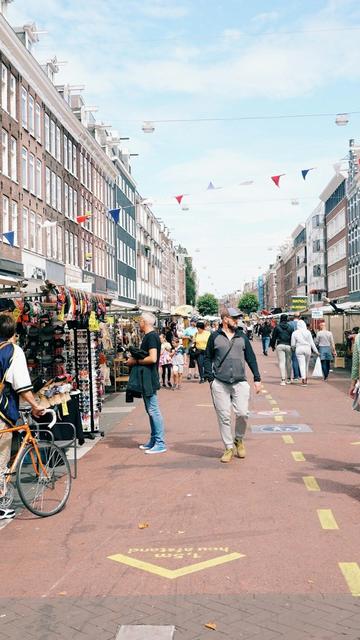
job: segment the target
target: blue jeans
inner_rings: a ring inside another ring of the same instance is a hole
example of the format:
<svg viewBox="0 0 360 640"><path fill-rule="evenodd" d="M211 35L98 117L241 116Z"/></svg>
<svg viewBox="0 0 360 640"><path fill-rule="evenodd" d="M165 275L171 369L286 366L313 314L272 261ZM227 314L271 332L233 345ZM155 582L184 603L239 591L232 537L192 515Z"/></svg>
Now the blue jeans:
<svg viewBox="0 0 360 640"><path fill-rule="evenodd" d="M295 351L292 351L292 363L293 375L294 379L298 379L301 377L300 374L300 370L298 360Z"/></svg>
<svg viewBox="0 0 360 640"><path fill-rule="evenodd" d="M164 437L164 425L158 402L158 398L156 393L151 396L143 396L146 411L149 417L151 430L150 441L154 444L161 445L165 446Z"/></svg>
<svg viewBox="0 0 360 640"><path fill-rule="evenodd" d="M266 354L269 348L270 344L270 336L264 336L263 338L262 336L262 341L263 353Z"/></svg>
<svg viewBox="0 0 360 640"><path fill-rule="evenodd" d="M197 359L198 368L200 379L204 379L205 372L204 371L204 365L205 351L202 351L198 354Z"/></svg>

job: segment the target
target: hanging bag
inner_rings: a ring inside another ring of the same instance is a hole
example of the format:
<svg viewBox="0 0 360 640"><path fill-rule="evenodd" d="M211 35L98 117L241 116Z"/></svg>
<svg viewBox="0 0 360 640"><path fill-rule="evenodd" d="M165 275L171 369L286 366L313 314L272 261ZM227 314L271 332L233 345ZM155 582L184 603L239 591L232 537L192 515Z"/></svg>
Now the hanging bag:
<svg viewBox="0 0 360 640"><path fill-rule="evenodd" d="M314 369L312 375L312 377L316 377L318 378L323 377L323 374L321 364L320 357L318 356L315 363Z"/></svg>

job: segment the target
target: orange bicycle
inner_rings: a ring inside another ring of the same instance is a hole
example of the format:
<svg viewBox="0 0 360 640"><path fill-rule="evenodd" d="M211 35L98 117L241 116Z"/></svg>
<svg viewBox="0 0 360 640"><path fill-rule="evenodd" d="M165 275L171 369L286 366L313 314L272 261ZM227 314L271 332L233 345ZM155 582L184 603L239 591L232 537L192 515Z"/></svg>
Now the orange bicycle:
<svg viewBox="0 0 360 640"><path fill-rule="evenodd" d="M64 452L54 442L42 441L33 433L28 422L17 426L0 429L0 436L5 433L25 432L19 449L6 472L0 476L0 508L6 509L11 506L15 498L15 490L13 479L15 479L17 491L22 502L29 511L38 516L45 517L58 513L65 505L70 494L71 486L71 474L69 462ZM46 426L46 431L50 431L56 420L55 411L47 410L53 415L51 423Z"/></svg>

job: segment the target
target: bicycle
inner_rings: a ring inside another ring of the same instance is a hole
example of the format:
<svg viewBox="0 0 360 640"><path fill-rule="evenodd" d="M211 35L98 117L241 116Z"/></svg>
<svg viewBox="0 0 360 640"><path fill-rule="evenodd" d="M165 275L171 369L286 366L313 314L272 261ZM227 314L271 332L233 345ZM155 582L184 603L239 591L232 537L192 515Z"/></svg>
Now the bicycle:
<svg viewBox="0 0 360 640"><path fill-rule="evenodd" d="M5 433L25 432L20 448L11 462L8 470L0 476L0 508L8 508L13 503L15 496L15 489L12 482L14 477L20 499L26 508L35 515L43 517L54 515L63 509L69 497L71 489L71 474L69 462L64 452L53 442L41 441L33 434L29 424L25 420L22 424L0 430L0 436ZM50 424L45 427L48 433L56 421L56 413L50 409L44 413L51 413L53 417Z"/></svg>

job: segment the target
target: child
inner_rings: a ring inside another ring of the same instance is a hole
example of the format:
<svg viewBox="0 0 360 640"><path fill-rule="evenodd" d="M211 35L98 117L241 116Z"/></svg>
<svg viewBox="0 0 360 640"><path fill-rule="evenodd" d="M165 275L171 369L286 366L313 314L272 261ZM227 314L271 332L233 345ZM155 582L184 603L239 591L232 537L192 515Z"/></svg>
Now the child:
<svg viewBox="0 0 360 640"><path fill-rule="evenodd" d="M178 338L174 338L172 342L173 349L172 352L172 357L173 379L173 389L180 389L182 380L184 365L184 358L185 350Z"/></svg>
<svg viewBox="0 0 360 640"><path fill-rule="evenodd" d="M171 375L171 356L170 354L171 350L171 346L166 340L165 336L162 334L160 334L161 350L159 364L162 370L162 387L165 388L168 386L170 389L172 386L170 381ZM165 381L166 377L166 373L167 375L167 386Z"/></svg>

